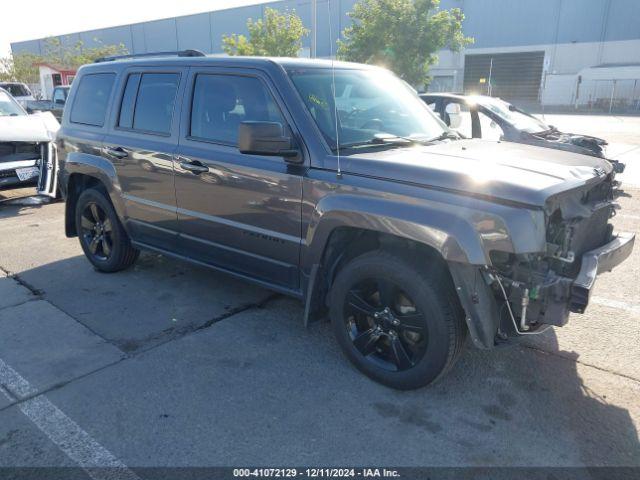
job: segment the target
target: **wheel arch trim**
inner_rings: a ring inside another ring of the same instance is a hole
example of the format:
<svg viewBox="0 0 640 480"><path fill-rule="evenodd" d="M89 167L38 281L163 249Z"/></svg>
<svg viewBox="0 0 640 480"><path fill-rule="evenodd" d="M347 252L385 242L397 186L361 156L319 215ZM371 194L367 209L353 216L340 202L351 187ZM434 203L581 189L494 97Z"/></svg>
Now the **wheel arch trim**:
<svg viewBox="0 0 640 480"><path fill-rule="evenodd" d="M64 189L67 202L65 209L65 213L66 219L65 223L68 237L75 235L75 231L69 231L74 222L75 208L75 199L69 199L70 193L69 187L77 176L87 177L95 179L103 185L108 196L118 216L122 219L126 217L126 208L122 197L122 193L114 166L108 161L101 157L82 153L70 153L67 157L64 164Z"/></svg>

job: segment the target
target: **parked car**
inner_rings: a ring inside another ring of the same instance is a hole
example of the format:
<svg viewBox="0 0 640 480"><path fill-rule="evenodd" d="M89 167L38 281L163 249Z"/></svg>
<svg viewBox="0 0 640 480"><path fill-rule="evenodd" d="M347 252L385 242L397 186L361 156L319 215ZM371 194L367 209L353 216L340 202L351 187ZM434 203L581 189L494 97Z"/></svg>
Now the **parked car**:
<svg viewBox="0 0 640 480"><path fill-rule="evenodd" d="M0 88L5 90L24 108L26 108L28 102L35 100L34 96L29 88L26 84L19 82L0 82Z"/></svg>
<svg viewBox="0 0 640 480"><path fill-rule="evenodd" d="M562 132L532 115L501 99L482 95L467 95L447 93L428 93L419 95L447 125L467 138L480 138L492 140L501 140L569 151L604 158L607 143L604 139L584 135ZM624 170L624 165L612 160L618 174Z"/></svg>
<svg viewBox="0 0 640 480"><path fill-rule="evenodd" d="M458 139L401 80L382 68L318 60L227 57L207 57L194 51L154 57L109 59L80 68L71 90L58 139L61 167L61 189L66 200L66 235L77 236L88 260L101 272L114 272L132 265L143 248L213 268L303 300L305 323L329 313L336 338L351 363L373 379L394 388L408 389L426 385L446 373L460 353L468 333L476 346L487 349L568 321L569 312L584 312L597 274L610 270L630 256L635 236L613 231L609 220L615 209L616 184L612 165L600 158L524 145ZM331 92L345 91L367 93L349 96L349 111L338 107ZM211 172L226 172L213 182L206 177Z"/></svg>
<svg viewBox="0 0 640 480"><path fill-rule="evenodd" d="M57 158L56 147L53 141L60 126L56 119L49 113L45 113L30 115L18 104L6 90L0 88L0 187L15 187L36 184L38 193L55 197L57 190Z"/></svg>
<svg viewBox="0 0 640 480"><path fill-rule="evenodd" d="M70 86L56 86L53 91L51 100L35 100L27 102L26 108L29 113L32 113L42 111L50 111L58 121L61 121L63 112L70 88Z"/></svg>

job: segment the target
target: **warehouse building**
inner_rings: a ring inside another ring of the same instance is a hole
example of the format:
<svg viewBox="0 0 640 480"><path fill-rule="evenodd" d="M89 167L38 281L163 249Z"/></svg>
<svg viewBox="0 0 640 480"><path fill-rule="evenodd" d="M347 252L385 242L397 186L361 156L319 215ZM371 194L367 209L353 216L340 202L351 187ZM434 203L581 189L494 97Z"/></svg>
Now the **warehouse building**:
<svg viewBox="0 0 640 480"><path fill-rule="evenodd" d="M437 91L459 91L485 93L525 103L605 110L638 110L640 106L640 0L442 0L441 8L461 7L466 17L463 27L465 34L476 41L462 52L441 51L439 55L439 63L431 69L432 81L428 88ZM281 10L295 10L312 33L304 39L301 56L329 57L335 49L335 41L350 22L348 14L357 0L285 0L275 2L82 32L70 33L59 37L63 43L73 44L80 40L86 45L123 43L131 53L193 49L215 54L222 54L222 35L234 33L246 33L246 19L261 17L267 6ZM40 53L44 50L44 38L11 44L13 53L27 52Z"/></svg>

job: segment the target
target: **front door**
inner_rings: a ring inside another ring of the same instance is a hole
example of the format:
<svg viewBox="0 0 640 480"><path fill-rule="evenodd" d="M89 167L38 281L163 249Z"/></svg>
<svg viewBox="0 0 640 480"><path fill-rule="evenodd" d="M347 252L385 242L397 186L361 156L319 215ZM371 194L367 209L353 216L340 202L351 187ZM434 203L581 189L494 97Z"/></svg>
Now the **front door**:
<svg viewBox="0 0 640 480"><path fill-rule="evenodd" d="M103 153L115 166L126 208L126 223L133 240L162 249L174 250L177 236L177 220L174 182L173 159L177 146L179 123L179 102L181 87L186 81L185 77L187 70L182 68L168 69L141 68L128 70L121 76L119 102L112 119L112 127L104 140Z"/></svg>
<svg viewBox="0 0 640 480"><path fill-rule="evenodd" d="M192 67L189 77L190 92L186 95L179 146L174 162L177 209L180 232L179 245L186 255L221 268L291 290L299 289L298 267L301 238L302 175L306 167L287 164L283 158L241 154L237 148L238 128L242 121L260 121L281 122L288 132L292 125L267 78L258 72Z"/></svg>

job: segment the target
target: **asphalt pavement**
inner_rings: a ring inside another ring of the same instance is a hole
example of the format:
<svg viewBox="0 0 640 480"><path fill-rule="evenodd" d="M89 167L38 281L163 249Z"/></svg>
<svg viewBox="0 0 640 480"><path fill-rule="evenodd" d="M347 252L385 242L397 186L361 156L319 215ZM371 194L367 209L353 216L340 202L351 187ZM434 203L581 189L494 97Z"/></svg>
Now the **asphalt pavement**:
<svg viewBox="0 0 640 480"><path fill-rule="evenodd" d="M142 476L139 467L186 466L281 466L298 465L449 466L640 467L640 282L640 249L623 265L598 279L593 301L585 315L572 315L568 325L509 348L481 352L470 344L450 374L432 387L403 393L376 384L353 369L338 349L326 322L303 328L301 303L221 274L155 254L144 253L132 269L116 274L98 274L84 258L77 240L64 237L63 203L36 203L23 193L0 193L11 200L0 200L0 467L84 467L86 471L70 471L69 476L97 478L94 467L115 466L126 479ZM628 188L615 223L617 229L640 232L640 189Z"/></svg>

